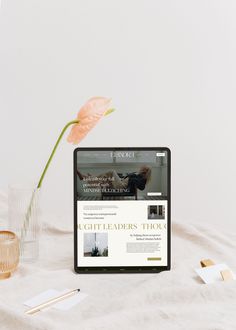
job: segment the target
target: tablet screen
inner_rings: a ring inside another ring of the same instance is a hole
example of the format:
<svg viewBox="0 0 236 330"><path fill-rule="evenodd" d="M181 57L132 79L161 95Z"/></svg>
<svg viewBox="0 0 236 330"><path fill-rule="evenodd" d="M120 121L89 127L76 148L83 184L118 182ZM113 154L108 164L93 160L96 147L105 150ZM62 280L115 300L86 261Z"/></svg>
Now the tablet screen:
<svg viewBox="0 0 236 330"><path fill-rule="evenodd" d="M158 270L162 268L169 269L169 264L170 202L170 153L168 148L118 148L101 148L97 149L91 148L77 148L75 152L74 167L75 191L75 270L107 270L111 269L118 270L136 270L149 269Z"/></svg>

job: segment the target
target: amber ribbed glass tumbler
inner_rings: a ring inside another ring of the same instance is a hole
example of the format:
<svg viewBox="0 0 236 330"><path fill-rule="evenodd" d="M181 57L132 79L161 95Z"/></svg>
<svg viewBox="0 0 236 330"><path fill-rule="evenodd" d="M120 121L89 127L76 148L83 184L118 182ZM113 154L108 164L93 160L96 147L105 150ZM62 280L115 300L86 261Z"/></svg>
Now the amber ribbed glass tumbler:
<svg viewBox="0 0 236 330"><path fill-rule="evenodd" d="M12 232L8 231L0 231L0 280L5 279L11 276L11 273L15 271L19 262L19 240L17 236Z"/></svg>

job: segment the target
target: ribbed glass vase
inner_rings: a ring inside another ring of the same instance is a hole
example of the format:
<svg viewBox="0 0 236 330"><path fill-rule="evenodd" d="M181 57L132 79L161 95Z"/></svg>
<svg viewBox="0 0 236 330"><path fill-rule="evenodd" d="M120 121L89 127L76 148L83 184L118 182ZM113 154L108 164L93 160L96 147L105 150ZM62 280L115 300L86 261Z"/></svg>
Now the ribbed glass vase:
<svg viewBox="0 0 236 330"><path fill-rule="evenodd" d="M39 205L40 189L16 187L11 186L9 189L9 225L10 229L16 233L20 239L20 257L21 261L25 261L32 262L37 260L39 255L39 238L40 232L39 209Z"/></svg>

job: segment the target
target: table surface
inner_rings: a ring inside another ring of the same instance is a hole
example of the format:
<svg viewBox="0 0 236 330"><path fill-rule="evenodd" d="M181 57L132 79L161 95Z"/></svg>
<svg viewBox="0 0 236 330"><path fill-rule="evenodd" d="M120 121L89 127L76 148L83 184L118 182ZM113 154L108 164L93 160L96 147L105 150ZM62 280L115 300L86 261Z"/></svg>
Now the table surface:
<svg viewBox="0 0 236 330"><path fill-rule="evenodd" d="M102 274L80 275L73 273L73 244L72 219L66 219L66 224L57 223L58 219L47 216L42 216L43 228L40 240L40 256L38 261L31 264L21 263L11 278L0 282L0 329L38 329L42 330L49 329L83 329L87 330L106 329L182 329L196 329L225 330L236 328L236 281L222 282L209 285L204 284L195 274L194 269L200 267L199 260L209 258L218 263L227 263L235 272L236 268L236 238L235 232L223 232L204 224L184 224L178 221L172 224L172 270L155 274ZM65 312L49 309L31 316L23 314L26 308L23 304L24 301L50 288L60 289L65 288L78 288L89 295L82 303ZM6 213L4 208L0 215L0 227L6 227Z"/></svg>

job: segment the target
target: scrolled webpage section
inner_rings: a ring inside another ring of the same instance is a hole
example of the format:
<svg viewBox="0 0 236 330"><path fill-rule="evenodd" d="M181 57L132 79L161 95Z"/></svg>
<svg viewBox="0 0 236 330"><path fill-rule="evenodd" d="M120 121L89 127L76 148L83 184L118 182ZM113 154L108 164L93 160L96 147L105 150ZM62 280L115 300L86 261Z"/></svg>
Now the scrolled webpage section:
<svg viewBox="0 0 236 330"><path fill-rule="evenodd" d="M139 265L146 266L167 266L167 219L168 215L167 200L141 200L133 201L123 200L121 201L117 200L107 201L78 201L78 263L80 267L109 266L135 266Z"/></svg>

